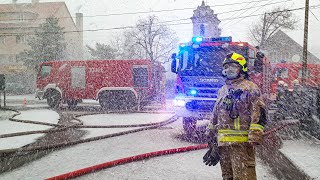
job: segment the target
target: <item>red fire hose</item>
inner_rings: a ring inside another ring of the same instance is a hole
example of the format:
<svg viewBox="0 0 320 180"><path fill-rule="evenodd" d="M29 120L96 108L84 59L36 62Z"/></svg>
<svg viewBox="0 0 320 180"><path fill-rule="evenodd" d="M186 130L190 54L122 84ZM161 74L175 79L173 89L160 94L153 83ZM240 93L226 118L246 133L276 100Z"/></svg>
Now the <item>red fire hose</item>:
<svg viewBox="0 0 320 180"><path fill-rule="evenodd" d="M183 147L165 150L152 152L138 155L124 158L112 161L107 162L89 167L81 169L71 172L56 176L49 178L45 179L48 180L64 180L73 178L77 177L94 172L99 170L116 166L132 162L154 157L170 154L180 153L190 151L198 150L207 148L209 146L206 144L201 144L199 145ZM293 121L272 129L264 133L264 136L267 136L277 131L292 125L295 125L301 123L298 121Z"/></svg>
<svg viewBox="0 0 320 180"><path fill-rule="evenodd" d="M138 155L111 161L93 166L81 169L72 172L45 179L48 180L62 180L69 179L81 176L99 170L112 167L119 165L124 164L135 161L137 161L149 158L163 155L172 154L190 151L207 148L207 144L200 144L200 145L177 148L159 151L152 152Z"/></svg>

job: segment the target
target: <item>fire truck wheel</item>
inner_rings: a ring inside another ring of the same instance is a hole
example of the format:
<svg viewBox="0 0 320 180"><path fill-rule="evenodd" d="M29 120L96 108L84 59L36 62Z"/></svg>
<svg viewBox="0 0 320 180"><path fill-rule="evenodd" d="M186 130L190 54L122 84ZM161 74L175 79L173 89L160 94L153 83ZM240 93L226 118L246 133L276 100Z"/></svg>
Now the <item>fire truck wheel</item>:
<svg viewBox="0 0 320 180"><path fill-rule="evenodd" d="M184 117L183 120L183 125L184 131L185 131L187 135L191 135L196 129L196 124L197 120L195 118L189 117Z"/></svg>
<svg viewBox="0 0 320 180"><path fill-rule="evenodd" d="M49 107L54 108L58 108L60 104L61 100L61 96L59 92L55 90L52 90L48 92L47 99L47 105L48 103Z"/></svg>

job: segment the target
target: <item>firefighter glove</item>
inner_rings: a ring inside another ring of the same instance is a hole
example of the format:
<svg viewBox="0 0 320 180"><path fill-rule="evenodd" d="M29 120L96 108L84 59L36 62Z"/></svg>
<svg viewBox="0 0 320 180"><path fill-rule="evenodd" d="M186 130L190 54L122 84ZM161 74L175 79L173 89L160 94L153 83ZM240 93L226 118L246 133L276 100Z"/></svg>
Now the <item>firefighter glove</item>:
<svg viewBox="0 0 320 180"><path fill-rule="evenodd" d="M207 152L203 157L203 161L205 164L206 165L211 166L215 166L220 160L220 158L217 148L210 148Z"/></svg>
<svg viewBox="0 0 320 180"><path fill-rule="evenodd" d="M214 131L210 131L210 136L208 138L208 143L209 149L205 155L204 155L203 160L204 164L210 166L214 166L218 163L220 159L218 151L218 147L217 138Z"/></svg>

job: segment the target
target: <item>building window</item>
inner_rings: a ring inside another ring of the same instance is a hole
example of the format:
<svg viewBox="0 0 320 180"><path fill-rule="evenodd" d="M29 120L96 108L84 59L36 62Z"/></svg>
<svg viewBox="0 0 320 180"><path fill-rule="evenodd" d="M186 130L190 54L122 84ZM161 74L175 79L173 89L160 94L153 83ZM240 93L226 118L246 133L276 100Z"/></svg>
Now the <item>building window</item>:
<svg viewBox="0 0 320 180"><path fill-rule="evenodd" d="M205 32L205 28L204 24L201 24L200 27L200 36L204 36Z"/></svg>
<svg viewBox="0 0 320 180"><path fill-rule="evenodd" d="M5 44L5 40L6 40L5 36L0 36L0 44Z"/></svg>
<svg viewBox="0 0 320 180"><path fill-rule="evenodd" d="M16 36L16 43L19 44L26 44L27 43L26 38L26 36L22 35L18 35L20 36Z"/></svg>
<svg viewBox="0 0 320 180"><path fill-rule="evenodd" d="M25 16L25 14L24 13L20 13L19 16L19 21L26 21Z"/></svg>
<svg viewBox="0 0 320 180"><path fill-rule="evenodd" d="M0 64L12 64L14 61L14 56L9 54L0 54Z"/></svg>
<svg viewBox="0 0 320 180"><path fill-rule="evenodd" d="M279 68L275 69L275 72L274 77L287 78L288 78L288 69L286 68Z"/></svg>
<svg viewBox="0 0 320 180"><path fill-rule="evenodd" d="M306 73L306 78L308 78L312 77L311 72L309 68L307 68ZM302 78L302 69L299 69L298 76L298 78Z"/></svg>

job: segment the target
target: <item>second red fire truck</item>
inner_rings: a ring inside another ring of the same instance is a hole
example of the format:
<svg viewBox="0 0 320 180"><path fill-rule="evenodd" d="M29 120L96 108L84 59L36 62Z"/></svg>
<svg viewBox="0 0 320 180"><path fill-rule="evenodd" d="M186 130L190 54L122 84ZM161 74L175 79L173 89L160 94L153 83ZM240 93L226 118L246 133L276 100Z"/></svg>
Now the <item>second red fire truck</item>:
<svg viewBox="0 0 320 180"><path fill-rule="evenodd" d="M163 101L164 99L164 90L163 86L164 82L163 66L159 63L155 64L148 60L76 60L72 61L54 61L41 63L37 77L37 84L36 97L40 99L47 99L47 102L50 107L58 107L61 103L66 103L70 106L75 106L84 99L93 99L98 100L101 106L106 109L117 109L122 108L126 109L136 107L139 105L143 105L155 99Z"/></svg>

